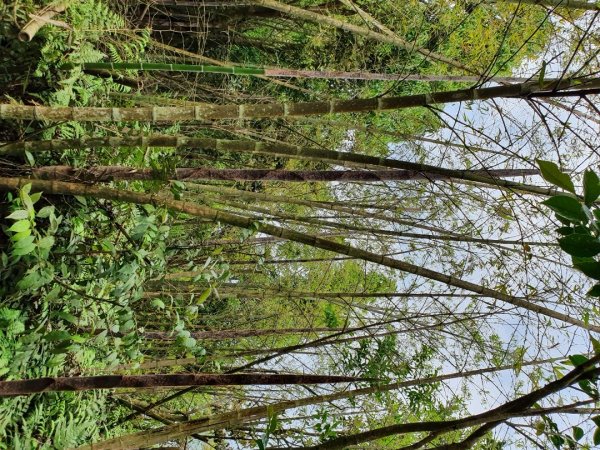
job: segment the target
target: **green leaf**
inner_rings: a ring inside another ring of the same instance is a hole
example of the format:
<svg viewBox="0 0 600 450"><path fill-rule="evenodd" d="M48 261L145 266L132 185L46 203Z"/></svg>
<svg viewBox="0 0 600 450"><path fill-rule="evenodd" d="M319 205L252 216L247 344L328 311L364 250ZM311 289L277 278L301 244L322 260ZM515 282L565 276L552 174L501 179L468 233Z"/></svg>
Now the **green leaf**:
<svg viewBox="0 0 600 450"><path fill-rule="evenodd" d="M538 159L536 161L540 169L542 177L547 181L556 186L564 189L574 194L575 194L575 189L573 183L568 175L560 171L558 167L555 163Z"/></svg>
<svg viewBox="0 0 600 450"><path fill-rule="evenodd" d="M595 172L591 170L586 170L584 174L583 180L584 196L584 201L587 206L593 204L600 195L600 180Z"/></svg>
<svg viewBox="0 0 600 450"><path fill-rule="evenodd" d="M32 234L31 228L24 231L17 233L11 236L11 238L10 238L12 242L16 243L22 240L31 236L30 241L33 242L34 238L34 237L30 235Z"/></svg>
<svg viewBox="0 0 600 450"><path fill-rule="evenodd" d="M154 299L151 303L151 304L154 308L161 309L165 309L165 304L162 300L158 299Z"/></svg>
<svg viewBox="0 0 600 450"><path fill-rule="evenodd" d="M29 151L25 150L25 155L27 160L29 164L29 165L33 167L35 164L35 160L33 156Z"/></svg>
<svg viewBox="0 0 600 450"><path fill-rule="evenodd" d="M572 228L568 226L564 226L556 229L556 233L557 232L562 235L565 236L572 234L573 234L574 231L573 228Z"/></svg>
<svg viewBox="0 0 600 450"><path fill-rule="evenodd" d="M560 216L570 221L577 222L587 222L587 216L580 202L574 198L564 195L558 195L550 198L541 203L549 207Z"/></svg>
<svg viewBox="0 0 600 450"><path fill-rule="evenodd" d="M573 234L563 237L558 240L560 246L562 250L571 255L581 257L591 257L600 253L600 241L588 234L580 234Z"/></svg>
<svg viewBox="0 0 600 450"><path fill-rule="evenodd" d="M77 324L78 323L78 319L73 315L65 311L59 311L56 315L56 316L65 321L73 324Z"/></svg>
<svg viewBox="0 0 600 450"><path fill-rule="evenodd" d="M35 250L36 249L36 245L32 243L28 243L28 244L22 246L18 248L13 248L12 255L15 256L23 256L29 254ZM23 242L22 240L18 243Z"/></svg>
<svg viewBox="0 0 600 450"><path fill-rule="evenodd" d="M55 241L54 237L52 236L45 236L45 237L39 240L37 244L39 248L44 249L49 249L54 245Z"/></svg>
<svg viewBox="0 0 600 450"><path fill-rule="evenodd" d="M593 438L593 444L596 445L600 445L600 427L599 427L594 431Z"/></svg>
<svg viewBox="0 0 600 450"><path fill-rule="evenodd" d="M71 339L71 335L66 331L62 330L55 330L46 334L43 338L46 340L51 342L56 341L62 341L69 340Z"/></svg>
<svg viewBox="0 0 600 450"><path fill-rule="evenodd" d="M538 82L541 86L542 85L545 78L546 69L547 65L546 61L542 61L542 65L540 71Z"/></svg>
<svg viewBox="0 0 600 450"><path fill-rule="evenodd" d="M575 366L579 366L585 363L589 360L586 356L578 354L576 355L571 355L568 357L570 362Z"/></svg>
<svg viewBox="0 0 600 450"><path fill-rule="evenodd" d="M578 441L584 436L584 432L582 428L575 426L573 428L573 438L577 441Z"/></svg>
<svg viewBox="0 0 600 450"><path fill-rule="evenodd" d="M586 294L587 296L598 297L600 297L600 284L595 284Z"/></svg>
<svg viewBox="0 0 600 450"><path fill-rule="evenodd" d="M29 220L25 219L24 220L20 220L14 223L9 229L9 230L14 232L17 233L30 229L30 224Z"/></svg>
<svg viewBox="0 0 600 450"><path fill-rule="evenodd" d="M29 215L27 211L25 210L16 210L8 216L7 215L7 219L17 220L28 219Z"/></svg>
<svg viewBox="0 0 600 450"><path fill-rule="evenodd" d="M87 206L87 202L86 198L82 196L76 196L78 195L74 196L77 201L84 206Z"/></svg>
<svg viewBox="0 0 600 450"><path fill-rule="evenodd" d="M46 218L50 216L50 214L54 212L55 207L53 206L46 206L42 208L36 214L38 218Z"/></svg>
<svg viewBox="0 0 600 450"><path fill-rule="evenodd" d="M593 349L595 354L598 355L600 354L600 341L591 336L590 337Z"/></svg>
<svg viewBox="0 0 600 450"><path fill-rule="evenodd" d="M582 261L580 262L575 262L574 267L582 272L589 277L600 281L600 263L596 261Z"/></svg>
<svg viewBox="0 0 600 450"><path fill-rule="evenodd" d="M209 289L204 290L196 300L196 304L199 305L203 303L207 300L210 295L212 291L212 288L207 288Z"/></svg>
<svg viewBox="0 0 600 450"><path fill-rule="evenodd" d="M38 192L31 194L30 198L33 204L35 204L41 198L42 194L42 192Z"/></svg>
<svg viewBox="0 0 600 450"><path fill-rule="evenodd" d="M29 246L31 243L32 245L35 238L35 237L30 235L30 231L29 234L23 235L19 240L14 243L13 249L18 249Z"/></svg>

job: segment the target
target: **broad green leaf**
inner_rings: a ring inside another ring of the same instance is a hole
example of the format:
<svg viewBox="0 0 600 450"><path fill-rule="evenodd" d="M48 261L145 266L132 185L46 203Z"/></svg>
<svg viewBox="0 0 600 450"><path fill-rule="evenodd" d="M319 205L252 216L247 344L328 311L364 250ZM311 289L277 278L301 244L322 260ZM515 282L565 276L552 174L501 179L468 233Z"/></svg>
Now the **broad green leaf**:
<svg viewBox="0 0 600 450"><path fill-rule="evenodd" d="M25 219L24 220L20 220L14 223L9 229L9 230L14 232L17 233L30 229L30 224L29 220Z"/></svg>
<svg viewBox="0 0 600 450"><path fill-rule="evenodd" d="M165 304L162 300L158 299L153 299L153 302L152 300L151 305L155 308L161 309L165 309Z"/></svg>
<svg viewBox="0 0 600 450"><path fill-rule="evenodd" d="M578 354L574 355L571 355L568 357L570 362L575 366L579 366L585 363L589 360L586 356Z"/></svg>
<svg viewBox="0 0 600 450"><path fill-rule="evenodd" d="M573 428L573 438L577 441L578 441L584 436L584 432L582 428L575 426Z"/></svg>
<svg viewBox="0 0 600 450"><path fill-rule="evenodd" d="M45 236L45 237L39 240L37 244L39 248L44 249L49 249L54 245L55 241L54 237L52 236Z"/></svg>
<svg viewBox="0 0 600 450"><path fill-rule="evenodd" d="M564 189L574 194L575 194L575 189L573 183L568 175L560 171L558 167L555 163L538 159L536 161L540 169L542 177L547 181L556 186Z"/></svg>
<svg viewBox="0 0 600 450"><path fill-rule="evenodd" d="M594 297L600 297L600 284L595 284L586 294L586 295Z"/></svg>
<svg viewBox="0 0 600 450"><path fill-rule="evenodd" d="M7 215L7 219L17 220L28 219L29 215L27 211L25 210L16 210L8 216Z"/></svg>
<svg viewBox="0 0 600 450"><path fill-rule="evenodd" d="M212 288L207 288L209 289L204 290L196 300L196 304L199 305L203 303L207 300L210 295L212 291Z"/></svg>
<svg viewBox="0 0 600 450"><path fill-rule="evenodd" d="M561 249L570 255L582 257L589 257L594 256L600 253L600 241L588 234L570 234L570 235L563 237L558 240Z"/></svg>
<svg viewBox="0 0 600 450"><path fill-rule="evenodd" d="M579 222L587 222L587 216L580 202L574 198L564 195L557 195L546 200L542 203L550 208L560 216L570 221Z"/></svg>
<svg viewBox="0 0 600 450"><path fill-rule="evenodd" d="M567 226L570 226L572 222L564 218L557 214L555 214L555 217L558 221Z"/></svg>
<svg viewBox="0 0 600 450"><path fill-rule="evenodd" d="M77 324L78 323L78 319L73 315L65 311L60 311L55 315L61 319L73 324Z"/></svg>
<svg viewBox="0 0 600 450"><path fill-rule="evenodd" d="M24 151L27 160L30 166L35 166L35 160L33 156L29 151L25 150L25 153Z"/></svg>
<svg viewBox="0 0 600 450"><path fill-rule="evenodd" d="M30 195L30 198L33 204L35 204L41 198L42 194L42 192L37 192Z"/></svg>
<svg viewBox="0 0 600 450"><path fill-rule="evenodd" d="M599 427L600 427L600 416L595 416L591 418L594 423Z"/></svg>
<svg viewBox="0 0 600 450"><path fill-rule="evenodd" d="M38 218L45 218L49 217L52 212L54 212L55 207L53 206L46 206L42 208L36 214Z"/></svg>
<svg viewBox="0 0 600 450"><path fill-rule="evenodd" d="M600 445L600 427L599 427L594 431L593 438L593 444L596 445Z"/></svg>
<svg viewBox="0 0 600 450"><path fill-rule="evenodd" d="M574 267L582 272L589 277L600 281L600 263L596 261L583 261L574 263Z"/></svg>
<svg viewBox="0 0 600 450"><path fill-rule="evenodd" d="M32 234L32 230L31 229L27 229L27 230L17 233L11 236L10 238L12 242L16 243L22 240L31 236L31 237L30 241L33 242L34 238L34 237L30 235Z"/></svg>
<svg viewBox="0 0 600 450"><path fill-rule="evenodd" d="M22 246L18 248L13 248L12 255L15 256L23 256L29 254L35 250L36 249L36 245L32 243L28 243L28 244ZM23 242L22 240L18 243Z"/></svg>
<svg viewBox="0 0 600 450"><path fill-rule="evenodd" d="M584 196L584 201L587 206L593 204L600 195L600 180L595 172L591 170L586 170L584 174L583 180Z"/></svg>
<svg viewBox="0 0 600 450"><path fill-rule="evenodd" d="M557 230L555 231L564 236L567 236L573 233L574 232L573 228L572 228L568 226L563 226L565 227L560 227L556 229Z"/></svg>
<svg viewBox="0 0 600 450"><path fill-rule="evenodd" d="M48 333L43 337L45 340L53 342L54 341L63 341L71 339L71 335L66 331L62 330L55 330Z"/></svg>
<svg viewBox="0 0 600 450"><path fill-rule="evenodd" d="M17 249L29 246L31 243L32 245L35 238L36 237L29 235L25 236L14 244L13 249Z"/></svg>
<svg viewBox="0 0 600 450"><path fill-rule="evenodd" d="M55 354L60 354L67 353L71 347L72 346L70 340L65 340L67 341L63 341L57 345L51 350L50 349L50 353Z"/></svg>
<svg viewBox="0 0 600 450"><path fill-rule="evenodd" d="M594 352L596 355L600 354L600 341L591 336L590 337L591 341Z"/></svg>

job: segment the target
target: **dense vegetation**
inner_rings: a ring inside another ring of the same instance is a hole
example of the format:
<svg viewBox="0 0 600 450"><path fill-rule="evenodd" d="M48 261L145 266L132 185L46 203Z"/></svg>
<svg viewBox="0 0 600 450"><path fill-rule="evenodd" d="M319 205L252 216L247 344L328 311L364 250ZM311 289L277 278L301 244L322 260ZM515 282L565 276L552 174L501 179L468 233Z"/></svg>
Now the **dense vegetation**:
<svg viewBox="0 0 600 450"><path fill-rule="evenodd" d="M62 1L6 0L0 10L0 449L274 448L338 449L589 448L600 443L598 405L600 290L589 279L600 280L599 176L587 168L599 162L598 6L583 1L435 0L243 0Z"/></svg>

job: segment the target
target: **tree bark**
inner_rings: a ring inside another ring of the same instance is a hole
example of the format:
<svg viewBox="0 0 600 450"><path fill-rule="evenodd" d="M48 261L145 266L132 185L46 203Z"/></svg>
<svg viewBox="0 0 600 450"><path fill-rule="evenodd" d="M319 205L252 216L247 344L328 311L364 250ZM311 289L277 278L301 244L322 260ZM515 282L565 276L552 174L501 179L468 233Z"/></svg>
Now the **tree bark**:
<svg viewBox="0 0 600 450"><path fill-rule="evenodd" d="M0 397L27 395L43 392L74 391L120 388L148 388L194 386L264 385L310 384L345 383L360 381L364 381L364 379L354 377L319 375L285 374L259 374L245 373L243 374L168 374L146 375L110 375L83 377L48 377L25 380L0 381Z"/></svg>
<svg viewBox="0 0 600 450"><path fill-rule="evenodd" d="M415 171L401 170L307 170L239 169L222 169L198 167L194 168L177 168L166 174L160 173L153 169L118 166L96 166L85 168L78 168L70 166L44 166L32 169L33 178L69 181L79 181L106 182L118 180L169 180L192 181L269 181L292 182L364 182L404 181L419 180L448 180L452 178L436 173L429 174ZM488 177L519 177L539 174L537 169L493 169L483 170L460 171L468 176L472 174Z"/></svg>
<svg viewBox="0 0 600 450"><path fill-rule="evenodd" d="M600 11L600 2L590 2L579 0L482 0L486 3L508 3L525 4L545 6L552 9L557 8L578 9L592 11Z"/></svg>
<svg viewBox="0 0 600 450"><path fill-rule="evenodd" d="M209 104L185 107L56 107L9 104L0 104L0 120L46 120L52 122L60 121L105 122L139 121L155 123L162 122L199 121L217 119L235 119L272 118L294 116L320 115L338 113L386 111L439 104L498 98L524 98L560 95L568 96L572 93L569 89L578 88L574 95L581 96L583 88L593 94L600 85L600 77L584 80L565 79L559 82L532 82L510 85L437 92L396 97L382 97L366 99L342 100L332 100L296 103L273 103L230 105L219 105Z"/></svg>

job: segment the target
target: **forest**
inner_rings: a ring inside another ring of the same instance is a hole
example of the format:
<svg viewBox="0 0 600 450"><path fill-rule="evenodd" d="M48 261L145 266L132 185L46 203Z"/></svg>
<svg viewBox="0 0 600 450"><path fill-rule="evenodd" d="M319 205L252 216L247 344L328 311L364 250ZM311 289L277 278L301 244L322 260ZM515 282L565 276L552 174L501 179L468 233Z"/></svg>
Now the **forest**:
<svg viewBox="0 0 600 450"><path fill-rule="evenodd" d="M600 449L600 2L587 0L5 0L0 2L0 449L379 450Z"/></svg>

